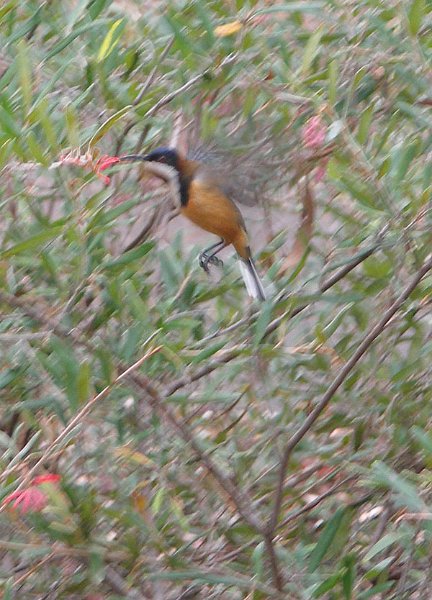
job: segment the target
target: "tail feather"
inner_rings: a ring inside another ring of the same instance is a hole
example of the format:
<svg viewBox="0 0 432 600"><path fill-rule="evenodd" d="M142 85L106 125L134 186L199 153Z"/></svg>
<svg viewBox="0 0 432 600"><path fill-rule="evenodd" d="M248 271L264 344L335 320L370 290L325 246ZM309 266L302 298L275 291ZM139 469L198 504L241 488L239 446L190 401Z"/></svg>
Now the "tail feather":
<svg viewBox="0 0 432 600"><path fill-rule="evenodd" d="M264 301L266 297L264 289L257 272L252 258L247 259L241 259L239 263L242 276L244 280L248 293L252 298Z"/></svg>

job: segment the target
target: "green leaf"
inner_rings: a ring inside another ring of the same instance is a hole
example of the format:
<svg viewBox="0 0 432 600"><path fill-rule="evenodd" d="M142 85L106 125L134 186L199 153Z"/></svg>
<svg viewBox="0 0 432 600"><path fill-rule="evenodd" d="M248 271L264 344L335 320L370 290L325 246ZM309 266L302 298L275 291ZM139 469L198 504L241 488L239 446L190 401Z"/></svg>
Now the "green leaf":
<svg viewBox="0 0 432 600"><path fill-rule="evenodd" d="M69 145L73 148L78 148L80 144L79 131L79 126L77 113L73 105L69 104L66 108L65 113L66 126Z"/></svg>
<svg viewBox="0 0 432 600"><path fill-rule="evenodd" d="M316 570L331 546L345 515L347 509L343 507L338 509L331 519L329 520L320 536L318 541L313 550L309 558L309 562L308 569L310 573Z"/></svg>
<svg viewBox="0 0 432 600"><path fill-rule="evenodd" d="M425 15L426 11L426 0L411 0L409 9L408 14L408 27L410 35L416 36L420 29L422 21Z"/></svg>
<svg viewBox="0 0 432 600"><path fill-rule="evenodd" d="M253 582L243 576L227 575L210 572L194 570L182 571L170 571L166 570L159 572L146 574L146 579L151 580L185 581L191 580L214 585L220 584L228 586L236 586L248 589L255 587L260 588L259 582Z"/></svg>
<svg viewBox="0 0 432 600"><path fill-rule="evenodd" d="M258 318L255 324L255 331L253 343L255 347L257 347L265 335L266 329L269 324L271 320L273 308L273 304L270 302L264 302L260 308L260 313Z"/></svg>
<svg viewBox="0 0 432 600"><path fill-rule="evenodd" d="M409 534L406 532L395 532L386 534L378 540L378 542L373 545L362 560L367 562L371 560L375 555L385 550L394 544L400 541L409 539Z"/></svg>
<svg viewBox="0 0 432 600"><path fill-rule="evenodd" d="M415 487L400 475L391 469L381 461L375 461L372 466L372 471L377 482L391 489L397 494L404 505L411 510L421 512L428 512L428 509L424 502L420 497Z"/></svg>
<svg viewBox="0 0 432 600"><path fill-rule="evenodd" d="M46 167L49 165L49 161L44 150L39 143L34 133L30 130L26 138L26 142L29 149L31 153L33 159L34 159L41 164Z"/></svg>
<svg viewBox="0 0 432 600"><path fill-rule="evenodd" d="M333 59L330 63L328 67L328 99L330 106L334 106L336 104L338 91L337 89L338 79L339 65L337 59Z"/></svg>
<svg viewBox="0 0 432 600"><path fill-rule="evenodd" d="M301 64L301 72L304 76L308 72L319 50L320 42L324 32L324 28L320 26L310 37L306 45Z"/></svg>
<svg viewBox="0 0 432 600"><path fill-rule="evenodd" d="M119 41L121 33L121 31L115 36L116 31L123 22L123 19L119 19L113 23L103 41L100 47L99 51L97 55L97 61L101 62L112 52Z"/></svg>
<svg viewBox="0 0 432 600"><path fill-rule="evenodd" d="M432 437L425 431L419 427L413 426L411 430L416 440L421 446L426 453L432 457Z"/></svg>
<svg viewBox="0 0 432 600"><path fill-rule="evenodd" d="M370 189L367 184L356 177L355 175L343 173L340 178L341 181L348 192L362 205L368 208L371 208L375 210L382 210L379 199L375 190Z"/></svg>
<svg viewBox="0 0 432 600"><path fill-rule="evenodd" d="M393 267L390 261L387 258L381 259L375 256L371 256L363 262L363 269L366 275L373 278L380 279L387 277L391 274Z"/></svg>
<svg viewBox="0 0 432 600"><path fill-rule="evenodd" d="M360 118L357 135L357 139L360 144L366 144L369 137L369 133L374 113L374 107L375 106L371 105L365 109L362 114Z"/></svg>
<svg viewBox="0 0 432 600"><path fill-rule="evenodd" d="M342 577L342 587L345 599L346 600L351 600L353 597L353 593L355 581L355 575L356 571L355 566L355 556L351 555L347 555L343 560L345 571Z"/></svg>
<svg viewBox="0 0 432 600"><path fill-rule="evenodd" d="M32 81L30 64L31 65L29 52L27 44L25 40L20 40L16 47L18 47L17 62L20 83L24 105L24 113L27 114L30 109L32 98Z"/></svg>
<svg viewBox="0 0 432 600"><path fill-rule="evenodd" d="M317 12L323 9L325 5L325 1L314 0L309 1L301 2L292 1L284 5L277 5L257 10L254 14L256 15L267 14L277 12Z"/></svg>
<svg viewBox="0 0 432 600"><path fill-rule="evenodd" d="M91 0L89 4L88 5L88 12L92 20L95 20L102 11L111 0Z"/></svg>
<svg viewBox="0 0 432 600"><path fill-rule="evenodd" d="M257 578L261 580L265 571L265 546L263 541L257 544L252 553L252 562L254 566L254 571Z"/></svg>
<svg viewBox="0 0 432 600"><path fill-rule="evenodd" d="M339 311L333 319L319 332L319 337L317 334L317 338L320 343L324 343L333 335L343 322L345 315L350 313L352 308L354 305L353 303L349 303Z"/></svg>
<svg viewBox="0 0 432 600"><path fill-rule="evenodd" d="M10 0L12 1L8 2L0 8L0 24L3 19L5 15L6 15L14 8L15 8L18 3L19 0Z"/></svg>
<svg viewBox="0 0 432 600"><path fill-rule="evenodd" d="M74 30L68 35L54 46L51 51L46 54L45 60L49 60L57 54L66 48L78 37L84 34L110 22L110 19L98 19L98 20L85 24L79 27Z"/></svg>
<svg viewBox="0 0 432 600"><path fill-rule="evenodd" d="M419 140L415 140L409 144L405 143L395 151L392 157L392 164L391 173L397 186L405 177L411 163L421 147Z"/></svg>
<svg viewBox="0 0 432 600"><path fill-rule="evenodd" d="M224 340L223 342L219 342L203 350L197 355L192 358L191 362L194 364L198 364L204 361L225 346L226 342Z"/></svg>
<svg viewBox="0 0 432 600"><path fill-rule="evenodd" d="M57 153L59 146L59 142L57 134L54 127L52 119L50 115L50 107L47 98L42 98L37 106L34 110L35 113L43 130L45 136L49 144L51 150L53 150Z"/></svg>
<svg viewBox="0 0 432 600"><path fill-rule="evenodd" d="M166 492L164 487L160 487L157 491L152 501L151 506L152 512L156 515L159 513L162 507L163 502L166 496Z"/></svg>
<svg viewBox="0 0 432 600"><path fill-rule="evenodd" d="M377 563L368 571L365 574L365 578L372 580L374 580L394 562L396 556L391 555Z"/></svg>
<svg viewBox="0 0 432 600"><path fill-rule="evenodd" d="M137 205L141 200L139 197L138 198L126 201L113 208L106 210L105 204L99 208L98 208L93 217L89 222L86 229L87 232L91 232L98 227L106 225L118 219L118 217Z"/></svg>
<svg viewBox="0 0 432 600"><path fill-rule="evenodd" d="M364 600L375 599L378 597L384 598L388 596L386 595L379 596L383 594L388 591L392 588L394 588L394 580L393 580L382 583L380 583L365 591L359 594L356 600Z"/></svg>
<svg viewBox="0 0 432 600"><path fill-rule="evenodd" d="M314 590L312 594L313 598L318 598L322 596L332 589L334 589L341 579L341 573L335 573L326 579L319 585Z"/></svg>
<svg viewBox="0 0 432 600"><path fill-rule="evenodd" d="M125 306L136 318L141 320L146 320L148 316L148 306L146 302L144 302L140 295L137 291L132 281L129 280L124 283L124 288L126 295L127 304Z"/></svg>
<svg viewBox="0 0 432 600"><path fill-rule="evenodd" d="M16 28L14 33L8 40L9 45L13 44L18 40L25 37L25 36L36 29L41 23L42 19L42 14L43 4L37 8L37 9L33 14L30 19L26 20L22 25Z"/></svg>
<svg viewBox="0 0 432 600"><path fill-rule="evenodd" d="M110 260L108 260L101 264L101 268L105 270L110 269L115 269L127 265L136 260L138 260L145 256L154 246L154 242L146 242L139 245L139 246L124 253L120 257Z"/></svg>
<svg viewBox="0 0 432 600"><path fill-rule="evenodd" d="M9 158L11 154L13 149L13 145L12 140L6 140L0 147L0 167L3 167L6 162Z"/></svg>
<svg viewBox="0 0 432 600"><path fill-rule="evenodd" d="M21 134L21 128L12 115L4 106L0 105L0 131L2 130L8 137L12 139L19 138Z"/></svg>
<svg viewBox="0 0 432 600"><path fill-rule="evenodd" d="M10 578L2 581L2 600L13 600L16 596L15 592L16 588L15 584L14 579L13 577Z"/></svg>
<svg viewBox="0 0 432 600"><path fill-rule="evenodd" d="M81 404L85 403L89 398L90 394L91 376L91 367L89 362L85 361L80 364L78 374L76 385L77 387L77 391L78 403Z"/></svg>
<svg viewBox="0 0 432 600"><path fill-rule="evenodd" d="M102 138L114 125L118 121L128 114L133 107L132 105L127 105L122 108L115 113L102 124L91 138L89 142L89 147L91 148L95 146Z"/></svg>
<svg viewBox="0 0 432 600"><path fill-rule="evenodd" d="M8 258L24 252L28 250L32 250L37 248L47 242L56 238L62 233L64 226L63 222L61 225L52 226L49 228L7 249L0 253L0 258Z"/></svg>

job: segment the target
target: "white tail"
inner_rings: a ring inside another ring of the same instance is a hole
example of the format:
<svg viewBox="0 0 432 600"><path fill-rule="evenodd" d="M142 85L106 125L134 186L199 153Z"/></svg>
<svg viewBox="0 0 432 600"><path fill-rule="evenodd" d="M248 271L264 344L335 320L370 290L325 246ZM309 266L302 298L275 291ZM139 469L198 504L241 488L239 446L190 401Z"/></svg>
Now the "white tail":
<svg viewBox="0 0 432 600"><path fill-rule="evenodd" d="M266 297L264 289L259 277L252 259L250 258L246 260L242 259L241 258L239 263L242 276L244 280L249 296L260 301L264 301Z"/></svg>

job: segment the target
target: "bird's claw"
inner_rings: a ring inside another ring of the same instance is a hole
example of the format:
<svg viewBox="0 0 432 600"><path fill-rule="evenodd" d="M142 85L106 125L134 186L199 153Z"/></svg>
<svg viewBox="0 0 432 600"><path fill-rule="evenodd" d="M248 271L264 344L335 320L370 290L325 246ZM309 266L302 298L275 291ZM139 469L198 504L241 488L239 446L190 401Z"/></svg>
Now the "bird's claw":
<svg viewBox="0 0 432 600"><path fill-rule="evenodd" d="M203 268L206 273L209 274L209 266L210 264L218 267L222 267L223 265L223 261L216 256L208 255L204 253L202 253L199 257L199 264L201 268Z"/></svg>

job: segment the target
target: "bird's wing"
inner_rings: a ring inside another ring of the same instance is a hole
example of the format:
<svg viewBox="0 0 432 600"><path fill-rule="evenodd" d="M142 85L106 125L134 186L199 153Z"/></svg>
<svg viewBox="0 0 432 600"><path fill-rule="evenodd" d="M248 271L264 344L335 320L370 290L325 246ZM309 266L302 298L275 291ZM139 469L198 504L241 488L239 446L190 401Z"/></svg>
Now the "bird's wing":
<svg viewBox="0 0 432 600"><path fill-rule="evenodd" d="M240 211L236 205L237 199L236 191L233 187L232 182L227 183L226 178L228 177L226 173L213 167L209 167L207 164L201 163L194 176L194 180L202 184L208 188L217 188L228 200L232 205L237 217L237 221L246 232L245 223Z"/></svg>
<svg viewBox="0 0 432 600"><path fill-rule="evenodd" d="M259 171L256 166L241 160L241 157L236 156L228 150L222 150L213 146L208 146L201 145L196 147L188 153L188 159L200 162L199 176L209 181L211 181L219 187L229 199L235 203L239 203L248 206L256 206L259 202L263 182L259 175Z"/></svg>

